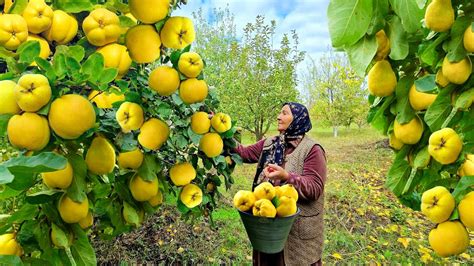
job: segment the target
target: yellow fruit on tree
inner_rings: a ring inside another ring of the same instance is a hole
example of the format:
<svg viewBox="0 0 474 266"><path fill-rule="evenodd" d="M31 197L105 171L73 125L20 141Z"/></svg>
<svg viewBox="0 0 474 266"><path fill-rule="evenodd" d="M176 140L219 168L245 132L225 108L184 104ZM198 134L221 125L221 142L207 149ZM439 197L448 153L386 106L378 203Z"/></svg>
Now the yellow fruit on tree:
<svg viewBox="0 0 474 266"><path fill-rule="evenodd" d="M400 150L403 147L404 143L399 140L395 135L393 131L389 136L389 146L396 150Z"/></svg>
<svg viewBox="0 0 474 266"><path fill-rule="evenodd" d="M140 132L138 136L138 142L144 147L150 150L154 150L158 149L165 143L168 138L170 133L169 128L167 124L161 120L155 118L151 118L144 123L140 129Z"/></svg>
<svg viewBox="0 0 474 266"><path fill-rule="evenodd" d="M68 195L64 194L61 198L58 205L58 210L61 217L64 222L69 223L77 223L81 220L86 217L89 211L89 203L87 197L81 202L77 202L71 199Z"/></svg>
<svg viewBox="0 0 474 266"><path fill-rule="evenodd" d="M168 48L177 49L183 49L194 41L195 37L195 32L193 23L190 18L176 16L168 19L165 23L162 29L160 34L161 40L164 46Z"/></svg>
<svg viewBox="0 0 474 266"><path fill-rule="evenodd" d="M96 115L92 104L85 98L80 95L74 94L66 94L57 99L52 102L48 117L50 126L57 135L65 139L76 139L88 130L94 127L96 120Z"/></svg>
<svg viewBox="0 0 474 266"><path fill-rule="evenodd" d="M451 0L433 0L427 7L425 13L425 23L427 28L434 31L439 32L444 32L450 29L454 22L454 10L451 4Z"/></svg>
<svg viewBox="0 0 474 266"><path fill-rule="evenodd" d="M466 29L464 33L463 40L464 47L468 52L473 53L474 51L474 34L472 26L472 24L470 24L470 26Z"/></svg>
<svg viewBox="0 0 474 266"><path fill-rule="evenodd" d="M20 149L25 149L34 151L38 151L43 149L48 143L50 139L50 131L47 119L44 117L35 113L30 113L26 112L20 115L15 115L9 119L7 128L8 138L11 144L12 145Z"/></svg>
<svg viewBox="0 0 474 266"><path fill-rule="evenodd" d="M86 217L82 219L78 222L80 227L83 229L86 229L92 226L94 221L94 219L92 213L89 211Z"/></svg>
<svg viewBox="0 0 474 266"><path fill-rule="evenodd" d="M197 185L193 184L189 184L185 186L184 186L182 190L181 189L180 198L181 202L190 209L195 207L201 204L203 195L202 191Z"/></svg>
<svg viewBox="0 0 474 266"><path fill-rule="evenodd" d="M432 133L429 139L429 145L428 150L431 156L437 161L442 164L450 164L456 161L462 149L463 145L462 141L457 133L453 129L449 128L444 128Z"/></svg>
<svg viewBox="0 0 474 266"><path fill-rule="evenodd" d="M449 83L449 81L443 74L443 73L442 69L439 69L436 74L435 82L442 88L446 87Z"/></svg>
<svg viewBox="0 0 474 266"><path fill-rule="evenodd" d="M433 94L429 93L419 92L416 88L415 84L413 84L410 89L409 92L409 100L410 104L414 110L418 111L425 110L434 102L437 96L437 94Z"/></svg>
<svg viewBox="0 0 474 266"><path fill-rule="evenodd" d="M23 250L19 243L16 240L16 235L13 233L5 233L7 234L0 235L0 255L12 255L21 256L23 252Z"/></svg>
<svg viewBox="0 0 474 266"><path fill-rule="evenodd" d="M442 257L446 257L454 255L457 255L466 251L469 245L469 236L467 231L465 227L458 221L447 221L439 224L436 228L431 230L429 234L429 241L430 245L437 254Z"/></svg>
<svg viewBox="0 0 474 266"><path fill-rule="evenodd" d="M207 133L200 139L199 149L204 152L207 157L212 158L218 156L222 153L223 149L223 141L219 134L215 133Z"/></svg>
<svg viewBox="0 0 474 266"><path fill-rule="evenodd" d="M394 133L395 137L403 143L406 144L415 144L419 142L423 133L423 125L419 118L416 115L412 120L407 123L404 124L400 124L397 119L395 119L394 124Z"/></svg>
<svg viewBox="0 0 474 266"><path fill-rule="evenodd" d="M277 216L281 217L285 217L290 216L296 213L297 211L297 207L296 200L293 198L285 196L283 196L279 198L279 204L277 208L276 207L277 212Z"/></svg>
<svg viewBox="0 0 474 266"><path fill-rule="evenodd" d="M39 36L34 34L30 34L27 39L27 41L38 41L40 45L40 52L39 57L45 59L47 59L49 56L51 52L49 44L45 39ZM30 65L36 66L36 63L34 62Z"/></svg>
<svg viewBox="0 0 474 266"><path fill-rule="evenodd" d="M474 230L474 191L472 191L463 197L458 206L458 208L460 219L464 226L471 230Z"/></svg>
<svg viewBox="0 0 474 266"><path fill-rule="evenodd" d="M3 13L9 13L11 7L12 7L14 0L3 0L1 1L0 2L0 3L4 4ZM0 15L2 15L1 13Z"/></svg>
<svg viewBox="0 0 474 266"><path fill-rule="evenodd" d="M179 87L180 83L179 73L173 68L169 66L163 65L158 67L151 72L149 76L149 86L161 96L169 96L173 94Z"/></svg>
<svg viewBox="0 0 474 266"><path fill-rule="evenodd" d="M144 157L143 152L138 148L135 149L135 150L127 152L123 152L119 154L117 159L119 167L125 169L138 169L141 165L143 161Z"/></svg>
<svg viewBox="0 0 474 266"><path fill-rule="evenodd" d="M218 113L214 115L211 120L211 124L214 130L219 133L223 133L231 129L232 125L231 119L229 115L222 113Z"/></svg>
<svg viewBox="0 0 474 266"><path fill-rule="evenodd" d="M126 75L132 63L132 60L130 56L126 46L115 43L112 43L97 49L97 52L103 55L104 59L104 63L105 67L110 68L118 68L118 73L116 79L119 79Z"/></svg>
<svg viewBox="0 0 474 266"><path fill-rule="evenodd" d="M194 52L186 52L182 54L181 55L178 62L178 68L180 72L184 75L189 78L194 78L198 77L204 67L204 65L203 61L198 53Z"/></svg>
<svg viewBox="0 0 474 266"><path fill-rule="evenodd" d="M141 106L136 103L130 102L123 102L120 106L116 113L116 119L122 129L123 132L126 133L139 129L143 125L144 117L143 110Z"/></svg>
<svg viewBox="0 0 474 266"><path fill-rule="evenodd" d="M163 195L159 189L157 195L153 196L149 201L148 199L148 203L153 207L155 207L161 205L163 201Z"/></svg>
<svg viewBox="0 0 474 266"><path fill-rule="evenodd" d="M281 185L277 191L276 189L276 195L280 198L284 196L291 198L293 198L297 203L298 199L298 192L295 187L291 184L286 184L282 186Z"/></svg>
<svg viewBox="0 0 474 266"><path fill-rule="evenodd" d="M131 14L136 18L145 24L153 24L163 19L168 15L170 6L170 0L129 0L129 6Z"/></svg>
<svg viewBox="0 0 474 266"><path fill-rule="evenodd" d="M0 102L2 103L0 106L0 115L3 114L16 114L20 112L21 110L16 101L14 90L15 86L16 88L16 83L10 80L4 80L0 81Z"/></svg>
<svg viewBox="0 0 474 266"><path fill-rule="evenodd" d="M148 201L158 194L158 180L156 176L155 175L151 181L147 181L138 175L136 175L131 179L129 184L129 188L134 199L137 201L141 202Z"/></svg>
<svg viewBox="0 0 474 266"><path fill-rule="evenodd" d="M38 34L45 31L50 28L53 18L54 13L51 7L46 4L44 0L30 0L26 7L23 11L22 15L26 22L28 27L28 31L35 34Z"/></svg>
<svg viewBox="0 0 474 266"><path fill-rule="evenodd" d="M104 8L99 8L92 11L84 20L82 26L87 39L89 43L95 46L103 46L110 43L116 42L121 34L121 30L119 18L115 13L108 10Z"/></svg>
<svg viewBox="0 0 474 266"><path fill-rule="evenodd" d="M114 168L116 160L115 150L112 144L105 138L101 136L98 136L93 139L91 144L86 154L85 161L87 165L88 170L92 173L98 175L102 175L107 174L112 172Z"/></svg>
<svg viewBox="0 0 474 266"><path fill-rule="evenodd" d="M455 206L455 199L451 194L445 187L441 186L437 186L426 191L422 195L421 202L421 211L428 219L434 223L441 223L448 220Z"/></svg>
<svg viewBox="0 0 474 266"><path fill-rule="evenodd" d="M251 191L241 190L240 190L234 195L233 200L233 205L238 209L243 212L245 212L251 209L252 209L253 206L256 200L254 195Z"/></svg>
<svg viewBox="0 0 474 266"><path fill-rule="evenodd" d="M271 201L276 195L276 193L275 189L271 183L269 182L263 182L256 186L253 192L255 196L256 200L265 199L267 199Z"/></svg>
<svg viewBox="0 0 474 266"><path fill-rule="evenodd" d="M155 27L150 25L136 25L128 30L125 38L126 46L133 61L140 63L150 63L155 61L160 57L161 49L161 42L159 34L156 31Z"/></svg>
<svg viewBox="0 0 474 266"><path fill-rule="evenodd" d="M384 30L380 30L375 35L377 43L377 50L375 58L377 61L382 60L384 60L388 55L390 51L390 42Z"/></svg>
<svg viewBox="0 0 474 266"><path fill-rule="evenodd" d="M383 97L391 95L395 90L397 84L397 80L394 72L390 64L387 60L381 60L376 63L371 69L368 74L368 88L370 93L375 96L379 97Z"/></svg>
<svg viewBox="0 0 474 266"><path fill-rule="evenodd" d="M55 10L54 13L52 22L51 27L42 34L48 41L52 42L54 41L59 44L66 44L70 42L76 35L78 31L78 23L75 17L61 10Z"/></svg>
<svg viewBox="0 0 474 266"><path fill-rule="evenodd" d="M179 94L184 103L189 104L191 104L201 102L205 100L208 94L208 88L207 83L203 80L198 80L194 78L191 78L181 82L179 90Z"/></svg>
<svg viewBox="0 0 474 266"><path fill-rule="evenodd" d="M51 172L45 172L41 174L42 178L44 184L50 188L54 189L55 188L64 189L68 188L71 184L73 179L73 169L71 165L68 160L65 168L63 169Z"/></svg>
<svg viewBox="0 0 474 266"><path fill-rule="evenodd" d="M29 112L35 112L39 110L48 103L51 98L51 88L48 79L44 76L40 74L24 74L18 81L17 85L14 89L15 97L19 107L23 110Z"/></svg>
<svg viewBox="0 0 474 266"><path fill-rule="evenodd" d="M211 121L207 112L195 112L191 117L191 128L194 133L199 134L204 134L209 132L211 125Z"/></svg>
<svg viewBox="0 0 474 266"><path fill-rule="evenodd" d="M457 84L461 84L465 83L470 76L472 72L472 65L471 61L469 57L467 57L458 62L450 62L447 56L446 56L443 61L442 69L443 73L443 74L450 83Z"/></svg>
<svg viewBox="0 0 474 266"><path fill-rule="evenodd" d="M192 182L191 181L195 179L196 175L196 171L192 164L187 162L183 163L179 163L172 166L169 172L170 176L170 178L175 186L183 186L188 184Z"/></svg>
<svg viewBox="0 0 474 266"><path fill-rule="evenodd" d="M27 40L28 34L28 27L26 22L24 18L17 14L4 14L0 16L0 45L4 47L9 50L14 50L18 48L21 44Z"/></svg>
<svg viewBox="0 0 474 266"><path fill-rule="evenodd" d="M276 209L270 200L263 198L265 199L260 199L256 201L253 207L253 214L254 216L263 217L273 218L275 217L277 212Z"/></svg>
<svg viewBox="0 0 474 266"><path fill-rule="evenodd" d="M97 107L103 109L107 108L111 108L113 107L113 103L123 101L125 100L125 95L120 93L112 92L111 93L105 92L101 92L94 90L89 94L88 98L91 102L96 103Z"/></svg>
<svg viewBox="0 0 474 266"><path fill-rule="evenodd" d="M459 169L458 173L461 177L466 176L474 176L474 154L466 154L464 163L463 163Z"/></svg>

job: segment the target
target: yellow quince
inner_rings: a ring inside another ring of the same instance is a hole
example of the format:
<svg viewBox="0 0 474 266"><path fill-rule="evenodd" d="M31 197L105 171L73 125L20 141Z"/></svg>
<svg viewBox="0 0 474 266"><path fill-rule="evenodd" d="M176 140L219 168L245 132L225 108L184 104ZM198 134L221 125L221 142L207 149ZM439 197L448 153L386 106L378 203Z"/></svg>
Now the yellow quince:
<svg viewBox="0 0 474 266"><path fill-rule="evenodd" d="M163 65L158 67L151 72L149 76L149 84L150 88L157 92L161 96L169 96L173 94L179 87L180 83L179 73L172 67Z"/></svg>
<svg viewBox="0 0 474 266"><path fill-rule="evenodd" d="M47 119L44 117L35 113L30 113L26 112L20 115L13 115L8 122L7 130L8 138L12 146L16 147L20 149L26 149L32 151L38 151L43 149L48 143L50 139L50 131Z"/></svg>
<svg viewBox="0 0 474 266"><path fill-rule="evenodd" d="M120 106L116 114L116 119L121 127L123 132L126 133L139 129L143 125L144 117L143 110L141 106L135 103L131 102L123 102Z"/></svg>
<svg viewBox="0 0 474 266"><path fill-rule="evenodd" d="M53 18L54 13L52 8L46 4L44 0L30 0L27 5L23 11L22 15L26 22L27 23L28 31L35 34L38 34L45 31L50 28Z"/></svg>
<svg viewBox="0 0 474 266"><path fill-rule="evenodd" d="M169 136L170 131L167 124L161 120L155 118L151 118L144 123L140 129L140 132L138 136L138 142L144 147L150 150L157 150L165 143Z"/></svg>
<svg viewBox="0 0 474 266"><path fill-rule="evenodd" d="M110 43L116 42L120 36L121 32L119 17L114 13L104 8L99 8L92 11L84 20L82 26L87 39L89 43L95 46L103 46Z"/></svg>
<svg viewBox="0 0 474 266"><path fill-rule="evenodd" d="M52 22L50 28L42 33L42 34L48 41L52 42L54 41L59 44L66 44L70 42L77 34L78 30L78 23L75 17L61 10L55 10L54 13Z"/></svg>
<svg viewBox="0 0 474 266"><path fill-rule="evenodd" d="M183 163L179 163L172 166L169 172L170 178L175 186L184 186L190 183L191 183L191 181L195 179L196 175L196 171L192 164L187 162Z"/></svg>
<svg viewBox="0 0 474 266"><path fill-rule="evenodd" d="M421 211L428 219L434 223L441 223L448 220L455 206L455 199L451 194L444 186L438 186L423 192L421 202Z"/></svg>
<svg viewBox="0 0 474 266"><path fill-rule="evenodd" d="M29 112L35 112L39 110L48 103L51 98L51 88L48 79L44 76L40 74L24 74L18 81L17 85L14 89L15 97L19 107L23 110Z"/></svg>
<svg viewBox="0 0 474 266"><path fill-rule="evenodd" d="M204 152L207 157L212 158L218 156L222 153L223 149L223 141L219 134L215 133L207 133L200 139L199 149Z"/></svg>
<svg viewBox="0 0 474 266"><path fill-rule="evenodd" d="M159 34L156 31L155 27L150 25L136 25L128 30L125 37L125 42L129 53L133 61L140 63L149 63L153 62L159 58L161 53L161 42Z"/></svg>
<svg viewBox="0 0 474 266"><path fill-rule="evenodd" d="M194 41L195 37L195 32L193 23L190 18L175 16L177 17L172 17L167 20L162 28L160 36L163 44L165 47L175 49L183 49Z"/></svg>
<svg viewBox="0 0 474 266"><path fill-rule="evenodd" d="M198 77L204 67L204 64L202 59L198 53L194 52L186 52L182 54L181 55L178 62L178 68L180 72L188 78L194 78Z"/></svg>
<svg viewBox="0 0 474 266"><path fill-rule="evenodd" d="M107 174L112 172L114 168L116 160L115 150L112 144L105 138L101 136L98 136L93 139L91 144L87 152L85 157L85 161L87 165L88 170L92 173L98 175L102 175Z"/></svg>
<svg viewBox="0 0 474 266"><path fill-rule="evenodd" d="M442 164L450 164L456 161L462 149L463 145L462 141L457 133L453 129L449 128L444 128L432 133L429 139L429 145L428 149L431 156L437 161Z"/></svg>

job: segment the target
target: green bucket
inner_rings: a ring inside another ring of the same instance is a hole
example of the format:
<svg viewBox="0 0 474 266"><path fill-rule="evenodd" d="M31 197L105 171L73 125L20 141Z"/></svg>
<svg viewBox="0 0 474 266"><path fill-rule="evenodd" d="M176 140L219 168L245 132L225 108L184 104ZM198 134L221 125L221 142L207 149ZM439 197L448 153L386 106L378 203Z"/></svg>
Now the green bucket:
<svg viewBox="0 0 474 266"><path fill-rule="evenodd" d="M283 250L288 236L296 217L300 214L300 209L293 215L286 217L267 218L254 216L250 213L239 211L240 216L246 230L248 236L253 248L258 251L269 254L274 254Z"/></svg>

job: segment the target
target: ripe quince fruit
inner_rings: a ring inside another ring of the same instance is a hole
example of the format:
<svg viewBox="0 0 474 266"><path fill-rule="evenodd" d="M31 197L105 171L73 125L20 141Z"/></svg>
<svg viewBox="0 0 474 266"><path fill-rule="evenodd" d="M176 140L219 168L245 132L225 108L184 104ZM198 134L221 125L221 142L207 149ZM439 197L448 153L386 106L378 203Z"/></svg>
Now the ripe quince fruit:
<svg viewBox="0 0 474 266"><path fill-rule="evenodd" d="M387 60L381 60L376 63L371 69L368 74L368 88L370 93L375 96L379 97L383 97L391 95L395 90L397 84L397 80L394 72L390 64Z"/></svg>
<svg viewBox="0 0 474 266"><path fill-rule="evenodd" d="M449 81L443 74L443 73L442 69L439 69L436 74L435 80L436 84L437 84L442 88L446 87L449 83Z"/></svg>
<svg viewBox="0 0 474 266"><path fill-rule="evenodd" d="M179 163L172 166L169 172L170 176L170 178L175 186L183 186L188 184L192 182L191 181L195 179L196 175L196 171L192 165L192 164L191 164L187 162L183 163Z"/></svg>
<svg viewBox="0 0 474 266"><path fill-rule="evenodd" d="M191 104L201 102L205 100L208 94L208 88L207 83L203 80L198 80L194 78L191 78L181 82L179 89L179 94L184 103L189 104Z"/></svg>
<svg viewBox="0 0 474 266"><path fill-rule="evenodd" d="M285 196L279 197L279 199L280 203L276 209L277 211L277 216L281 217L285 217L290 216L296 213L297 211L297 207L296 200L293 198Z"/></svg>
<svg viewBox="0 0 474 266"><path fill-rule="evenodd" d="M3 114L16 114L20 112L21 110L16 101L14 89L15 88L17 84L14 82L10 80L4 80L0 81L0 102L2 103L0 106L0 115Z"/></svg>
<svg viewBox="0 0 474 266"><path fill-rule="evenodd" d="M137 130L143 125L144 121L144 115L142 107L139 104L131 102L123 102L120 106L116 113L116 119L122 129L122 132L127 133L133 130Z"/></svg>
<svg viewBox="0 0 474 266"><path fill-rule="evenodd" d="M123 94L118 93L114 92L109 93L107 92L100 92L96 90L94 90L89 94L88 98L91 102L96 103L97 107L102 109L111 108L113 107L113 103L123 101L125 100L125 95Z"/></svg>
<svg viewBox="0 0 474 266"><path fill-rule="evenodd" d="M204 134L209 132L211 125L211 121L209 118L209 114L205 112L197 112L192 115L191 120L191 128L194 133L199 134Z"/></svg>
<svg viewBox="0 0 474 266"><path fill-rule="evenodd" d="M156 207L162 204L163 200L163 195L159 189L157 195L153 196L149 201L148 199L148 203L153 207Z"/></svg>
<svg viewBox="0 0 474 266"><path fill-rule="evenodd" d="M144 157L143 152L138 148L134 149L136 150L125 152L123 152L119 154L117 159L119 167L125 169L138 169L142 164Z"/></svg>
<svg viewBox="0 0 474 266"><path fill-rule="evenodd" d="M377 61L384 60L388 55L390 51L390 41L387 37L387 36L384 30L380 30L375 35L377 43L377 50L375 58Z"/></svg>
<svg viewBox="0 0 474 266"><path fill-rule="evenodd" d="M156 31L155 27L151 25L136 25L128 30L125 37L125 42L129 53L132 60L138 63L150 63L155 61L160 57L161 49L161 42L159 34Z"/></svg>
<svg viewBox="0 0 474 266"><path fill-rule="evenodd" d="M207 133L200 139L199 149L204 152L207 157L212 158L218 156L222 153L223 149L223 141L219 134L215 133Z"/></svg>
<svg viewBox="0 0 474 266"><path fill-rule="evenodd" d="M471 230L474 230L474 191L471 191L463 197L458 206L458 208L460 219L464 226Z"/></svg>
<svg viewBox="0 0 474 266"><path fill-rule="evenodd" d="M448 164L452 163L456 161L462 149L463 144L458 134L451 128L444 128L432 133L429 139L429 152L432 157L437 161L442 164Z"/></svg>
<svg viewBox="0 0 474 266"><path fill-rule="evenodd" d="M19 107L23 110L29 112L35 112L39 110L48 103L51 98L51 88L48 79L44 76L40 74L24 74L18 81L17 85L14 89L15 97Z"/></svg>
<svg viewBox="0 0 474 266"><path fill-rule="evenodd" d="M169 136L170 132L169 128L167 124L161 120L155 118L151 118L144 123L140 129L140 132L138 136L138 142L144 147L150 150L157 150L165 143Z"/></svg>
<svg viewBox="0 0 474 266"><path fill-rule="evenodd" d="M297 203L299 197L298 192L295 187L291 184L284 184L286 185L278 186L278 188L276 191L276 195L280 198L284 196L291 198L293 198Z"/></svg>
<svg viewBox="0 0 474 266"><path fill-rule="evenodd" d="M211 124L215 131L219 133L223 133L231 129L232 125L231 119L230 116L224 113L218 113L214 115L211 120Z"/></svg>
<svg viewBox="0 0 474 266"><path fill-rule="evenodd" d="M89 203L87 197L81 202L77 202L68 197L65 193L60 199L58 206L58 210L61 217L64 222L69 223L77 223L81 220L86 217L89 211Z"/></svg>
<svg viewBox="0 0 474 266"><path fill-rule="evenodd" d="M389 136L389 146L396 150L400 150L403 147L404 143L399 140L395 135L393 131Z"/></svg>
<svg viewBox="0 0 474 266"><path fill-rule="evenodd" d="M276 209L270 200L263 198L262 199L256 200L256 201L253 207L253 215L255 216L262 217L273 218L275 217L277 212Z"/></svg>
<svg viewBox="0 0 474 266"><path fill-rule="evenodd" d="M168 19L165 23L161 31L160 35L163 45L168 48L175 49L182 49L189 45L194 41L195 37L195 32L193 23L190 18L184 17L176 16Z"/></svg>
<svg viewBox="0 0 474 266"><path fill-rule="evenodd" d="M437 96L437 94L433 94L429 93L419 92L416 88L415 84L413 84L410 89L409 92L409 100L410 104L414 110L418 111L425 110L434 102Z"/></svg>
<svg viewBox="0 0 474 266"><path fill-rule="evenodd" d="M473 53L474 51L474 34L472 26L472 24L470 24L470 26L466 29L464 33L463 40L464 48L465 48L467 52Z"/></svg>
<svg viewBox="0 0 474 266"><path fill-rule="evenodd" d="M117 68L118 72L116 79L120 79L127 74L132 63L132 58L131 58L126 46L114 43L103 46L97 49L97 52L103 55L104 59L104 64L106 68Z"/></svg>
<svg viewBox="0 0 474 266"><path fill-rule="evenodd" d="M464 176L474 176L474 154L468 154L465 156L465 160L464 162L459 169L458 173L461 177Z"/></svg>
<svg viewBox="0 0 474 266"><path fill-rule="evenodd" d="M202 191L197 185L193 184L189 184L185 186L184 186L180 194L180 199L182 203L190 209L195 207L201 204L203 195Z"/></svg>
<svg viewBox="0 0 474 266"><path fill-rule="evenodd" d="M46 186L53 189L57 188L61 189L65 189L69 187L71 185L73 177L73 169L68 160L66 165L67 166L63 169L51 172L45 172L41 174L43 182Z"/></svg>
<svg viewBox="0 0 474 266"><path fill-rule="evenodd" d="M74 94L67 94L56 99L52 102L48 117L50 125L54 132L59 136L65 139L76 139L88 130L94 127L96 120L96 114L93 106L87 99L80 95Z"/></svg>
<svg viewBox="0 0 474 266"><path fill-rule="evenodd" d="M129 187L132 195L135 200L141 202L148 201L154 197L158 192L158 179L155 175L154 177L151 181L147 181L138 175L136 175L130 180Z"/></svg>
<svg viewBox="0 0 474 266"><path fill-rule="evenodd" d="M267 182L263 182L256 186L255 188L253 193L254 193L256 200L265 199L271 200L275 197L276 193L275 189L271 183Z"/></svg>
<svg viewBox="0 0 474 266"><path fill-rule="evenodd" d="M12 233L5 233L7 234L0 235L0 255L12 255L21 256L23 252L23 250L19 243L17 242L16 238L16 234Z"/></svg>
<svg viewBox="0 0 474 266"><path fill-rule="evenodd" d="M78 222L80 227L83 229L86 229L92 226L94 221L94 216L93 218L92 212L89 211L86 217L82 219Z"/></svg>
<svg viewBox="0 0 474 266"><path fill-rule="evenodd" d="M421 211L428 219L434 223L441 223L448 220L455 206L455 199L451 194L445 187L441 186L437 186L424 192L422 195Z"/></svg>
<svg viewBox="0 0 474 266"><path fill-rule="evenodd" d="M204 64L202 59L198 53L194 52L186 52L182 54L181 55L178 62L178 68L180 72L188 78L194 78L198 77L204 67Z"/></svg>
<svg viewBox="0 0 474 266"><path fill-rule="evenodd" d="M2 34L0 34L0 45L4 47L9 50L14 50L18 48L21 44L27 40L28 34L28 27L26 22L24 18L17 14L4 14L0 16L0 30Z"/></svg>
<svg viewBox="0 0 474 266"><path fill-rule="evenodd" d="M235 208L239 209L240 211L245 212L251 209L252 209L253 206L256 200L256 199L253 192L244 190L239 190L234 196L233 200L233 204Z"/></svg>
<svg viewBox="0 0 474 266"><path fill-rule="evenodd" d="M92 173L98 175L102 175L107 174L112 172L114 168L116 160L115 150L112 144L105 138L101 136L98 136L93 139L91 144L87 152L85 157L85 161L87 165L88 170Z"/></svg>
<svg viewBox="0 0 474 266"><path fill-rule="evenodd" d="M27 5L23 11L22 15L26 22L27 23L28 31L35 34L38 34L45 31L50 28L53 18L54 13L52 8L46 4L44 0L30 0Z"/></svg>
<svg viewBox="0 0 474 266"><path fill-rule="evenodd" d="M151 72L149 76L149 86L161 96L169 96L173 94L179 88L180 82L179 74L173 67L163 65L158 67Z"/></svg>
<svg viewBox="0 0 474 266"><path fill-rule="evenodd" d="M443 73L443 74L450 83L457 84L462 84L466 82L470 76L472 72L472 65L471 61L469 57L465 57L465 58L458 62L451 62L449 61L447 56L446 56L443 61L442 69Z"/></svg>
<svg viewBox="0 0 474 266"><path fill-rule="evenodd" d="M43 149L49 143L50 137L50 131L47 119L44 117L35 113L31 113L25 112L25 113L11 117L8 123L7 130L8 138L11 144L12 145L20 149L26 149L32 151L38 151Z"/></svg>
<svg viewBox="0 0 474 266"><path fill-rule="evenodd" d="M104 8L99 8L92 11L84 20L82 26L87 39L89 43L95 46L103 46L107 44L116 42L121 34L121 30L119 18L116 14Z"/></svg>
<svg viewBox="0 0 474 266"><path fill-rule="evenodd" d="M447 221L439 224L436 228L431 230L429 234L429 241L430 245L437 254L442 257L446 257L454 255L457 255L466 251L469 245L469 236L467 231L465 227L458 221Z"/></svg>
<svg viewBox="0 0 474 266"><path fill-rule="evenodd" d="M56 10L52 13L54 13L52 22L51 27L41 34L50 42L54 41L59 44L63 45L68 43L77 35L78 29L78 23L75 17L61 10Z"/></svg>
<svg viewBox="0 0 474 266"><path fill-rule="evenodd" d="M454 22L454 10L451 3L451 0L433 0L427 7L425 13L425 23L427 28L434 31L439 32L444 32L450 29Z"/></svg>
<svg viewBox="0 0 474 266"><path fill-rule="evenodd" d="M394 133L395 137L405 144L414 144L418 143L422 136L423 132L423 125L419 118L416 115L412 120L405 124L400 124L397 119L395 119L394 124Z"/></svg>
<svg viewBox="0 0 474 266"><path fill-rule="evenodd" d="M130 0L128 1L131 14L136 18L145 24L154 24L159 21L163 19L168 15L170 6L170 0Z"/></svg>

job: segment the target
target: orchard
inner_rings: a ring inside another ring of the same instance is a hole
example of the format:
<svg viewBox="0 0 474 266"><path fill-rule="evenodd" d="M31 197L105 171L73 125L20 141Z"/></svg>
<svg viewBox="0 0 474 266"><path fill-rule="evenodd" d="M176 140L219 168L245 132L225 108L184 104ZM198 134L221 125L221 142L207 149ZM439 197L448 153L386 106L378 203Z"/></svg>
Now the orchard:
<svg viewBox="0 0 474 266"><path fill-rule="evenodd" d="M187 220L209 215L216 206L216 199L222 186L230 187L233 182L231 174L240 157L229 152L234 145L235 123L228 114L216 113L219 102L214 91L205 80L205 59L190 49L195 37L193 22L187 17L173 16L172 12L187 2L164 0L94 1L31 0L3 1L4 13L0 15L0 103L0 135L6 134L9 145L17 150L18 155L0 164L0 198L14 203L14 212L0 216L0 256L0 263L15 264L19 263L89 265L97 263L95 253L88 239L88 231L92 225L102 239L110 239L140 226L145 216L158 211L164 198L172 193L176 198L176 207Z"/></svg>
<svg viewBox="0 0 474 266"><path fill-rule="evenodd" d="M474 230L474 154L474 110L472 106L474 98L474 78L471 59L474 51L474 4L467 0L456 0L408 1L402 0L358 1L332 0L328 8L329 28L333 46L346 52L355 71L361 76L367 75L370 108L368 121L371 125L389 137L389 142L395 153L395 158L387 176L386 185L404 205L422 212L433 225L427 237L432 249L440 256L447 257L465 252L469 245L468 230Z"/></svg>

